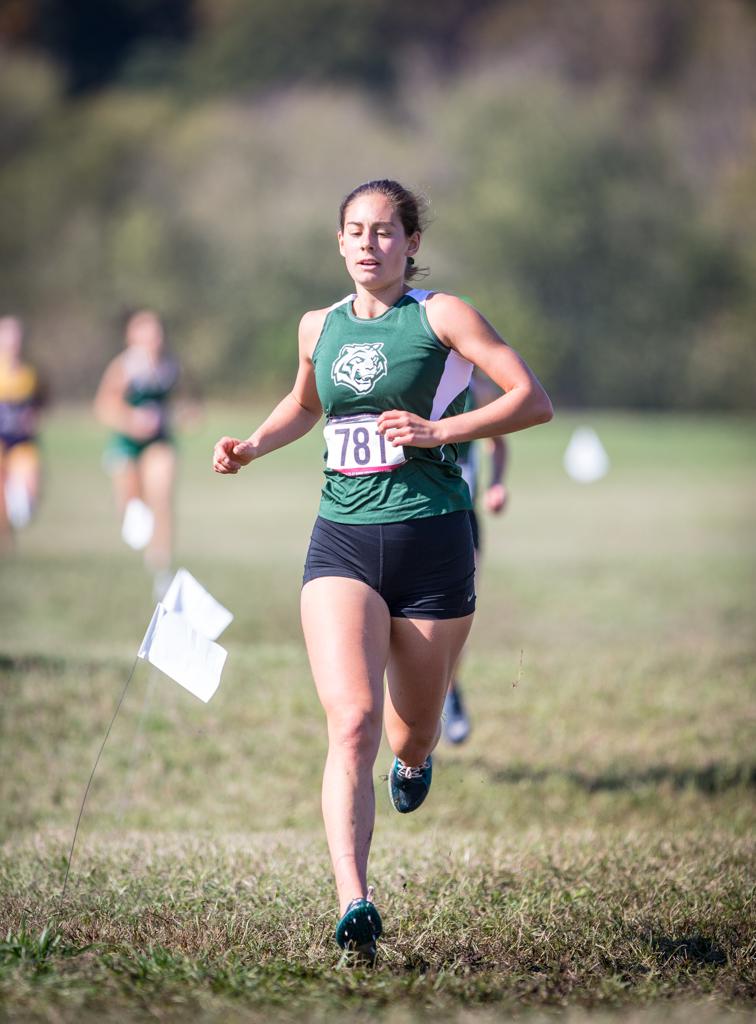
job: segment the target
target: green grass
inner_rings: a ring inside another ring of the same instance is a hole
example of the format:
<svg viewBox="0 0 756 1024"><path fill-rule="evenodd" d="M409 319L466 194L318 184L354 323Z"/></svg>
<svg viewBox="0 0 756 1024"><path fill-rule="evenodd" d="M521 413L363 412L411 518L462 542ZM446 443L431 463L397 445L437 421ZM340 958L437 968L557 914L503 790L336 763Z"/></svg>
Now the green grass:
<svg viewBox="0 0 756 1024"><path fill-rule="evenodd" d="M559 460L577 419L568 416L512 440L511 506L501 522L488 519L478 615L463 672L475 729L468 746L439 749L432 796L419 814L401 820L391 811L383 778L390 756L384 748L377 763L378 817L371 875L387 931L375 972L341 970L333 940L335 904L319 812L319 774L325 751L325 724L311 685L298 622L298 593L308 533L316 511L321 441L315 434L231 481L209 473L209 450L218 432L246 432L260 411L211 410L201 432L185 441L178 501L178 564L184 564L237 614L223 639L230 656L219 692L206 707L141 662L102 759L85 814L66 896L59 898L68 849L86 778L152 611L151 587L137 556L122 546L99 456L102 439L82 410L59 410L46 429L47 490L40 514L0 573L0 1020L273 1020L492 1021L506 1014L571 1022L590 1012L598 1020L695 1022L750 1014L756 992L754 886L755 703L756 431L748 419L590 415L612 457L612 473L599 484L584 488L567 480Z"/></svg>

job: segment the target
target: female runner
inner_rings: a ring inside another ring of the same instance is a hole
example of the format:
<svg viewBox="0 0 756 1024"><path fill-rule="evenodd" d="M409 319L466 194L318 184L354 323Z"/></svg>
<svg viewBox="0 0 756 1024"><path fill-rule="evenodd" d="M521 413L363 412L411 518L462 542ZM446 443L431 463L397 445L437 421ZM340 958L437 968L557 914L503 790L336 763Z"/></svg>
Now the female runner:
<svg viewBox="0 0 756 1024"><path fill-rule="evenodd" d="M322 786L322 809L341 911L335 937L339 945L372 962L383 924L367 888L367 865L375 814L372 772L384 725L395 758L388 777L391 802L399 813L412 812L425 800L431 783L431 753L439 738L442 707L453 670L470 629L475 603L473 546L469 516L470 496L456 463L457 442L508 433L550 420L551 402L532 372L477 311L458 297L409 288L423 227L419 199L394 180L375 180L356 187L341 203L338 245L355 291L336 305L304 314L299 330L299 367L293 389L247 440L223 436L214 446L213 469L231 475L256 459L305 435L325 412L327 459L321 502L306 561L301 599L303 629L315 685L326 715L329 745ZM485 407L462 413L473 364L479 367L506 393Z"/></svg>
<svg viewBox="0 0 756 1024"><path fill-rule="evenodd" d="M121 518L127 513L130 503L145 504L152 514L154 525L146 540L145 561L154 578L155 598L160 599L170 583L173 528L173 496L176 473L176 453L169 417L169 401L180 377L177 360L165 351L164 331L158 314L146 309L133 313L127 321L125 331L125 350L113 359L104 372L95 399L95 412L100 422L113 430L103 460L112 477L117 507Z"/></svg>
<svg viewBox="0 0 756 1024"><path fill-rule="evenodd" d="M32 518L39 497L41 474L40 457L37 439L40 412L46 399L37 371L23 357L23 323L17 316L3 316L0 320L0 551L11 546L14 530L26 526Z"/></svg>

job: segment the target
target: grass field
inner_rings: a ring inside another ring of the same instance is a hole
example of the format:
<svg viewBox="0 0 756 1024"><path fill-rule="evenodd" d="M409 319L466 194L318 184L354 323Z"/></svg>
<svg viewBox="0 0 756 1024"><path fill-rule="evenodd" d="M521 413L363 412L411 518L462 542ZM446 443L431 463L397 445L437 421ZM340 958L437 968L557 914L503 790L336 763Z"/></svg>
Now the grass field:
<svg viewBox="0 0 756 1024"><path fill-rule="evenodd" d="M566 479L560 457L577 419L567 415L512 440L511 507L502 521L487 521L478 614L464 671L475 730L467 746L439 748L431 797L418 814L401 819L391 810L382 776L390 762L385 750L377 764L378 816L371 874L387 931L376 971L344 970L332 939L336 910L319 813L319 777L326 732L308 673L298 621L298 592L305 546L317 504L321 442L315 434L235 479L214 478L209 469L211 443L220 432L248 432L259 410L211 410L201 431L183 442L176 557L237 614L223 641L230 654L220 691L206 707L141 661L101 762L86 812L65 900L60 893L73 826L92 763L152 611L151 587L137 555L122 546L99 456L103 440L84 410L60 410L47 422L47 487L39 516L0 571L0 1020L266 1020L493 1021L511 1013L535 1021L691 1022L752 1017L756 992L755 825L756 422L744 419L590 415L613 459L607 479L585 488Z"/></svg>

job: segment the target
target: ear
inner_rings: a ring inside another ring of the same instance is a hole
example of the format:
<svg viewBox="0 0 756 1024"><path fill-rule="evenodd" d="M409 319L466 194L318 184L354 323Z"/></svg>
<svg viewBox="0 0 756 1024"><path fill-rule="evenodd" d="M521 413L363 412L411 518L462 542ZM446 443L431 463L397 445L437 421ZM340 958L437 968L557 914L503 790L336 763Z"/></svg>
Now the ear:
<svg viewBox="0 0 756 1024"><path fill-rule="evenodd" d="M337 233L337 239L338 243L339 251L342 257L345 257L344 244L344 238L343 233L340 229Z"/></svg>
<svg viewBox="0 0 756 1024"><path fill-rule="evenodd" d="M414 232L408 239L407 256L413 256L419 251L421 237L419 232Z"/></svg>

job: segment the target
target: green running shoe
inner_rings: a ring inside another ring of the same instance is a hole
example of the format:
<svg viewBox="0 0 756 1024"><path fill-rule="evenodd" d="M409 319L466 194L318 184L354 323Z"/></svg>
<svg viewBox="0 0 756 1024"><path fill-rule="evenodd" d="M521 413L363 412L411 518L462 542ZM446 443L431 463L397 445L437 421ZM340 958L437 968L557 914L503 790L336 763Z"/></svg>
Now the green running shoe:
<svg viewBox="0 0 756 1024"><path fill-rule="evenodd" d="M372 964L376 957L376 943L383 930L381 918L374 904L366 898L356 898L350 902L336 928L335 937L337 944L346 951L356 954L358 958Z"/></svg>
<svg viewBox="0 0 756 1024"><path fill-rule="evenodd" d="M394 761L388 779L390 800L394 809L401 813L409 813L418 808L424 801L430 788L432 776L432 759L430 754L420 767L408 766L397 757Z"/></svg>

